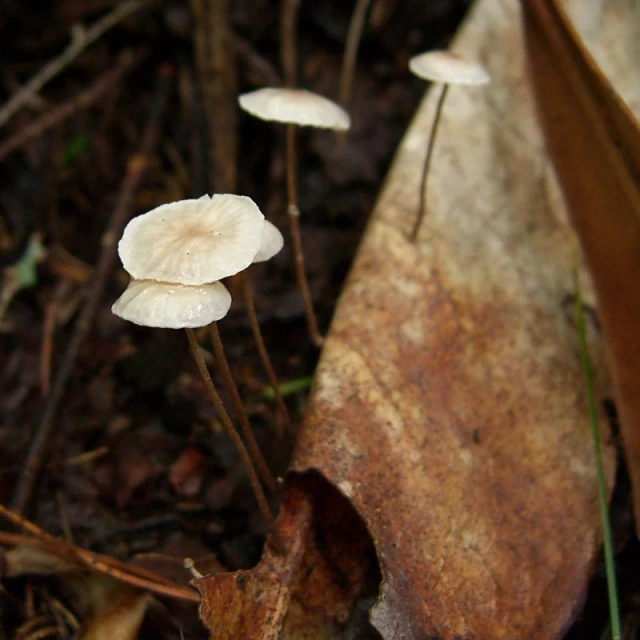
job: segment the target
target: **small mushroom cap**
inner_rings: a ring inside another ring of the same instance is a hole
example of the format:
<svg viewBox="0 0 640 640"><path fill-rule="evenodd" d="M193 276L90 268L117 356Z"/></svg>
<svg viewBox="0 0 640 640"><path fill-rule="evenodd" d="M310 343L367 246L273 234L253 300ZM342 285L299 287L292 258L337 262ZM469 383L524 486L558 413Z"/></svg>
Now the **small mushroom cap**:
<svg viewBox="0 0 640 640"><path fill-rule="evenodd" d="M283 236L276 226L265 219L262 244L253 261L255 263L267 261L277 254L283 248L284 242Z"/></svg>
<svg viewBox="0 0 640 640"><path fill-rule="evenodd" d="M240 95L238 99L241 108L254 116L263 120L283 123L344 131L349 129L351 123L349 115L342 107L321 95L304 90L284 88L265 88Z"/></svg>
<svg viewBox="0 0 640 640"><path fill-rule="evenodd" d="M409 62L409 68L413 74L425 80L448 84L471 85L481 85L490 82L490 77L488 73L480 64L466 60L448 51L430 51L411 58Z"/></svg>
<svg viewBox="0 0 640 640"><path fill-rule="evenodd" d="M194 286L167 283L148 280L132 280L124 292L112 306L112 312L119 317L139 325L151 327L177 329L202 327L222 318L228 313L231 303L231 297L227 289L219 282Z"/></svg>
<svg viewBox="0 0 640 640"><path fill-rule="evenodd" d="M118 251L125 270L135 279L194 285L214 282L243 270L251 264L262 243L264 217L255 203L248 197L230 194L216 194L208 196L165 204L135 218L129 222L118 245Z"/></svg>

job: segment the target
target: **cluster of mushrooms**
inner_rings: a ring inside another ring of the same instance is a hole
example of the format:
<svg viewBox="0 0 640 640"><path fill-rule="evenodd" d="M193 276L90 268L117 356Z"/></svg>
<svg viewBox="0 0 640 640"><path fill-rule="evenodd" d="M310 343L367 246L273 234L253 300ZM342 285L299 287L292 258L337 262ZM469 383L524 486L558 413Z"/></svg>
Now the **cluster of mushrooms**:
<svg viewBox="0 0 640 640"><path fill-rule="evenodd" d="M130 221L118 245L118 252L124 268L132 278L126 290L113 306L113 313L125 319L144 326L178 329L204 327L225 317L231 305L231 297L221 280L247 269L252 263L266 261L280 251L283 245L283 237L273 224L268 222L255 203L248 197L229 194L217 194L162 205Z"/></svg>
<svg viewBox="0 0 640 640"><path fill-rule="evenodd" d="M247 272L251 264L268 260L282 249L284 241L281 232L264 217L257 205L248 197L231 194L217 194L165 204L135 218L127 225L117 248L124 267L133 280L111 309L115 314L138 325L162 328L185 329L193 356L217 412L243 463L265 520L270 524L272 517L261 480L273 491L276 485L256 443L225 357L216 323L229 312L232 297L220 280L239 274L242 279L246 307L262 362L272 385L285 423L291 424L258 326ZM345 132L350 126L350 117L343 108L322 96L304 90L285 88L264 88L239 96L240 107L257 118L286 124L287 194L289 219L296 278L301 295L310 337L318 347L323 344L306 278L300 230L297 190L295 132L297 126L308 126ZM442 84L422 173L419 210L408 239L415 243L426 210L427 177L438 123L448 88L451 84L478 85L488 82L489 76L483 67L447 52L437 51L422 54L411 59L409 67L416 76ZM215 387L193 330L200 327L209 327L217 365L233 404L245 439L238 434Z"/></svg>
<svg viewBox="0 0 640 640"><path fill-rule="evenodd" d="M276 227L266 220L255 202L248 197L231 194L216 194L162 205L130 221L118 245L118 252L124 267L132 279L126 290L111 308L116 315L139 325L160 328L185 329L193 356L221 421L240 456L265 519L271 522L271 512L256 470L260 470L263 480L272 489L276 487L254 438L224 355L216 322L228 314L232 298L221 280L247 270L252 263L267 261L283 248L283 237ZM237 432L214 385L192 329L209 326L220 372L233 399L249 451Z"/></svg>

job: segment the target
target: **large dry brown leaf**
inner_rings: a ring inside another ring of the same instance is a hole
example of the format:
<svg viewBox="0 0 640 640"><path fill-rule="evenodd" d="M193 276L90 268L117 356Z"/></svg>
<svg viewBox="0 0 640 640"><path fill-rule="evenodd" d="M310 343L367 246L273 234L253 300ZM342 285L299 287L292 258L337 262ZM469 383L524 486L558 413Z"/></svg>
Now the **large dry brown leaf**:
<svg viewBox="0 0 640 640"><path fill-rule="evenodd" d="M428 97L403 143L364 240L340 304L317 373L307 419L295 457L295 470L317 469L349 497L372 533L383 573L382 593L371 618L385 638L556 638L570 622L582 598L597 547L599 529L592 456L576 333L566 303L574 293L571 275L573 238L564 216L536 122L527 76L516 3L488 0L476 6L454 48L463 55L484 61L494 80L487 89L451 90L435 152L427 219L417 247L406 241L417 205L419 172L437 96Z"/></svg>
<svg viewBox="0 0 640 640"><path fill-rule="evenodd" d="M632 74L606 63L612 56L599 56L611 77L607 78L595 65L561 9L551 0L527 0L523 2L525 30L530 57L533 81L549 148L594 280L604 332L612 362L617 402L628 465L633 484L636 527L640 530L640 295L638 287L640 280L640 128L632 113L613 88L619 85L631 100L640 93L640 79L631 84L627 79L638 78L638 64ZM628 8L619 3L609 11L618 17L615 42L625 45L619 57L624 61L634 61L639 33Z"/></svg>

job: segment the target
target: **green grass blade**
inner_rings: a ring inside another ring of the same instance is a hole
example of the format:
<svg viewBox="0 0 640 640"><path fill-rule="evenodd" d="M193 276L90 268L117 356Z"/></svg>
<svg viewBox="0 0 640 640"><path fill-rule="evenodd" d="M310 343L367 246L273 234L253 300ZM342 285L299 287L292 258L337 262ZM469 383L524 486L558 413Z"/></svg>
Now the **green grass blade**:
<svg viewBox="0 0 640 640"><path fill-rule="evenodd" d="M612 640L621 640L621 627L614 555L611 527L609 516L607 491L602 460L602 448L597 416L592 367L587 344L585 320L577 264L577 259L574 273L576 292L576 307L577 329L579 338L582 367L585 379L588 408L597 476L597 488L603 534L604 557L610 615L610 627Z"/></svg>
<svg viewBox="0 0 640 640"><path fill-rule="evenodd" d="M312 380L312 376L305 376L284 382L280 384L279 389L282 396L285 397L292 395L301 391L306 391L311 386ZM262 396L264 399L271 400L275 399L275 393L273 389L270 385L266 385L263 389Z"/></svg>

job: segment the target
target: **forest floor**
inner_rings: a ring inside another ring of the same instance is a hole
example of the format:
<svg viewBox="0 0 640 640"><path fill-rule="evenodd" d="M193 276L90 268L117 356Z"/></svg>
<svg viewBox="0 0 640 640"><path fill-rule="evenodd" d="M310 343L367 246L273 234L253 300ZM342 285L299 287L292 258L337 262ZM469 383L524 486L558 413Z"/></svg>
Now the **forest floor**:
<svg viewBox="0 0 640 640"><path fill-rule="evenodd" d="M102 35L2 124L0 148L0 250L5 274L0 315L0 504L15 505L19 485L31 495L20 510L51 535L70 537L76 545L117 558L152 557L153 569L184 577L184 569L167 558L203 558L200 570L232 570L254 566L260 556L266 528L234 451L220 427L190 357L183 332L138 327L116 318L109 309L128 281L117 260L98 268L106 231L118 212L130 217L170 201L216 191L204 74L197 64L197 34L203 31L187 2L148 3ZM395 151L426 86L407 72L408 58L422 51L446 46L467 9L466 0L442 0L427 3L375 0L364 35L349 109L354 123L343 149L333 133L304 131L299 136L299 194L308 275L322 330L326 330L362 233ZM58 0L48 3L4 1L0 13L0 103L4 104L66 47L74 24L92 25L115 7L112 0ZM308 338L287 248L269 263L255 268L256 305L265 337L295 422L300 422L318 354ZM276 476L284 474L293 444L291 435L277 436L282 425L254 347L242 304L237 302L220 326L229 361L265 456ZM286 231L283 130L237 112L237 158L228 160L237 170L236 192L252 197L272 222ZM298 23L298 80L300 85L336 100L341 60L353 4L324 0L302 3ZM231 2L237 93L281 82L278 2ZM81 620L61 582L31 577L7 580L0 592L0 638L13 638L34 612L51 611L54 598ZM140 638L205 638L195 607L169 604L149 611ZM40 453L43 471L28 487L26 462L73 342L84 331L52 421L52 437ZM157 136L141 179L135 184L141 142L149 129ZM102 287L87 325L79 322L96 286ZM602 610L602 578L594 586L596 609ZM235 299L242 299L233 282L228 284ZM73 638L60 627L53 635Z"/></svg>

